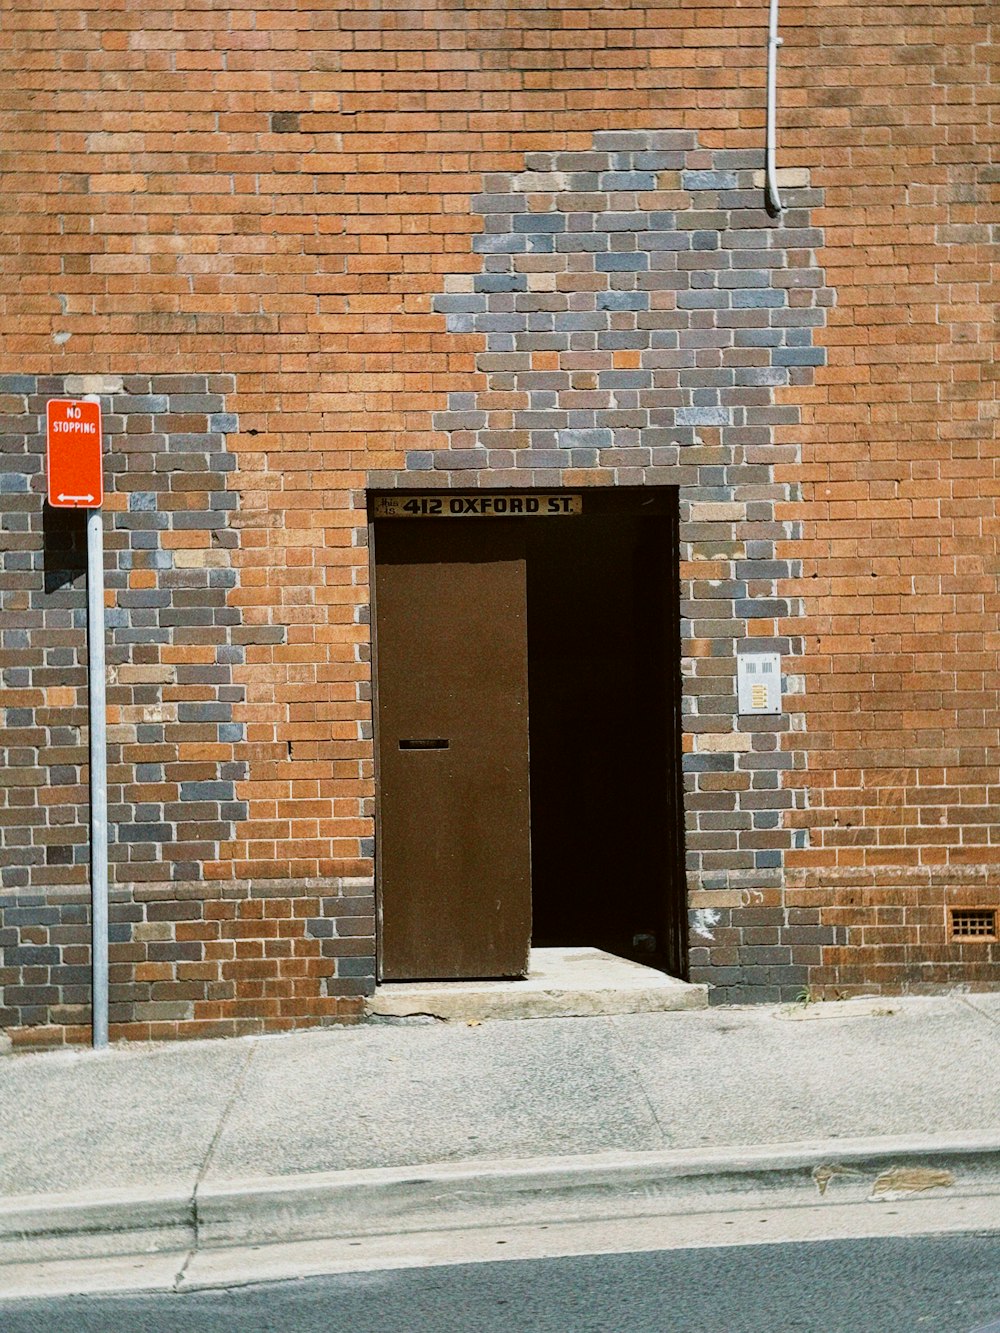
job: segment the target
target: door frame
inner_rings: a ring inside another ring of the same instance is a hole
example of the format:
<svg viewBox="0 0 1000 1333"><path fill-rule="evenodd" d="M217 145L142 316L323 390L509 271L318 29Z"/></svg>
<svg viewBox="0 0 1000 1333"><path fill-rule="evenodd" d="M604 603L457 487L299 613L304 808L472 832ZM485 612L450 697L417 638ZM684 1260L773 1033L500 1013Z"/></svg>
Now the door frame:
<svg viewBox="0 0 1000 1333"><path fill-rule="evenodd" d="M599 487L517 487L517 492L541 496L583 493L585 497L636 496L653 493L662 498L668 496L675 538L668 552L674 595L667 599L667 642L675 651L668 660L676 661L676 677L665 701L673 720L673 781L669 786L664 817L671 819L675 833L670 864L664 867L663 886L669 895L671 882L677 901L665 904L665 912L674 916L676 928L675 953L677 968L669 975L688 980L690 935L688 924L686 858L686 830L682 744L683 725L682 706L683 681L681 667L683 652L680 600L679 498L681 488L677 485ZM429 486L426 479L421 484L397 488L377 486L366 489L371 661L371 685L374 798L374 830L376 983L383 981L383 916L381 840L382 812L379 749L379 679L378 618L375 569L377 560L374 501L385 496L446 494L458 490L500 496L516 488L475 485ZM491 523L491 518L469 518L467 522ZM402 519L398 522L420 522Z"/></svg>

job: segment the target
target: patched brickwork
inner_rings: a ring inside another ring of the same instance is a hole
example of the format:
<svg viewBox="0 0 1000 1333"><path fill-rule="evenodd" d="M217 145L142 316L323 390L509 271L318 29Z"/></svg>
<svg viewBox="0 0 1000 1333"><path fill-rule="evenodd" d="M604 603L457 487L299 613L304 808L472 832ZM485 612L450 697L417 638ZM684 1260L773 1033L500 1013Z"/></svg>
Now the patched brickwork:
<svg viewBox="0 0 1000 1333"><path fill-rule="evenodd" d="M232 376L174 375L0 379L5 410L0 499L4 537L0 560L0 673L4 725L0 761L0 1022L22 1040L50 1041L78 1035L89 1021L90 943L88 879L89 828L84 514L51 510L44 502L44 417L47 398L100 392L105 436L105 547L108 738L109 873L111 884L111 1024L114 1037L260 1030L350 1013L373 977L373 909L358 890L286 882L276 890L225 879L224 885L198 883L230 860L230 847L248 812L236 788L247 778L244 667L246 655L285 641L286 626L245 622L238 590L238 492L230 486L235 460L227 442L239 423L227 406Z"/></svg>
<svg viewBox="0 0 1000 1333"><path fill-rule="evenodd" d="M485 271L453 278L434 303L452 332L484 334L486 350L476 358L487 388L451 396L448 411L435 414L433 425L449 434L449 450L407 455L409 470L488 470L499 479L561 485L567 469L593 469L589 482L691 485L690 477L674 472L651 474L649 469L704 464L690 446L715 444L723 450L716 467L743 463L746 448L770 443L774 386L812 382L811 368L824 363L825 353L812 339L832 298L812 260L823 234L811 226L811 212L822 196L805 188L794 192L780 228L770 223L752 179L762 160L758 152L702 151L690 131L598 133L589 152L528 153L523 172L487 175L473 205L484 217L484 232L472 239ZM763 456L758 473L709 476L689 500L733 500L734 485L771 481Z"/></svg>
<svg viewBox="0 0 1000 1333"><path fill-rule="evenodd" d="M643 485L676 487L680 504L686 859L691 892L753 893L781 885L784 852L806 840L788 817L797 798L783 776L805 764L801 718L736 716L736 655L740 650L779 651L790 675L802 641L788 630L801 608L778 589L800 569L776 550L801 535L798 523L778 520L776 507L799 498L796 486L775 480L774 465L795 463L798 409L774 404L775 389L810 384L826 353L813 341L834 298L814 260L824 236L811 222L823 196L805 185L789 191L780 227L769 220L754 179L763 162L759 152L704 151L690 131L598 133L587 151L527 154L523 170L486 176L474 206L484 215L484 231L472 240L484 271L450 278L434 303L453 333L481 336L476 379L433 419L450 447L407 454L405 474L372 473L371 485L528 486ZM712 984L714 999L793 999L808 979L803 943L779 908L780 922L724 907L728 927L704 934L704 915L692 916L691 978ZM787 443L775 446L774 428L785 428Z"/></svg>
<svg viewBox="0 0 1000 1333"><path fill-rule="evenodd" d="M232 558L239 535L229 522L239 497L227 484L235 461L225 442L238 423L225 407L231 376L168 376L119 379L102 398L106 450L105 559L109 723L109 856L111 881L129 883L198 878L247 812L234 787L246 773L243 723L234 721L234 707L245 695L232 670L243 661L245 637L239 610L228 602L237 577ZM86 883L88 846L85 536L83 513L51 510L44 502L44 421L46 399L84 391L85 381L8 377L0 382L6 409L0 504L5 534L0 591L4 728L0 759L5 771L1 883L10 890Z"/></svg>

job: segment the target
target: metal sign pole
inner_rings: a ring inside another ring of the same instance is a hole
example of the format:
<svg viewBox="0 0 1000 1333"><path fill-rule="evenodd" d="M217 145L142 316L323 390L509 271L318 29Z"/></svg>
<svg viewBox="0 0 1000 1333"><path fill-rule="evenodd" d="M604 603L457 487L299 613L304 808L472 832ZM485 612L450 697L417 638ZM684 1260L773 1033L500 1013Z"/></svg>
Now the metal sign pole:
<svg viewBox="0 0 1000 1333"><path fill-rule="evenodd" d="M87 511L87 557L89 704L90 769L92 964L92 1043L96 1050L108 1045L108 870L106 702L103 526L102 509L94 508Z"/></svg>
<svg viewBox="0 0 1000 1333"><path fill-rule="evenodd" d="M81 399L49 399L46 409L46 473L48 505L57 509L87 510L87 595L89 708L91 917L92 921L92 1038L95 1049L108 1046L108 1010L109 952L106 703L103 525L101 506L103 502L103 444L100 396L90 394Z"/></svg>

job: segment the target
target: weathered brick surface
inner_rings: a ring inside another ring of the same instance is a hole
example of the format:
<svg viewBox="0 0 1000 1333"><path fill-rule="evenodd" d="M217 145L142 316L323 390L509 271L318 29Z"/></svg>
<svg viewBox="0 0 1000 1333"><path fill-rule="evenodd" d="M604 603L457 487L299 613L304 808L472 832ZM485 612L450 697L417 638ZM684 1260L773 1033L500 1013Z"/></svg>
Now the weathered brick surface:
<svg viewBox="0 0 1000 1333"><path fill-rule="evenodd" d="M374 901L369 881L279 882L259 880L112 889L110 908L109 1018L113 1037L136 1040L244 1034L351 1020L374 985ZM17 1045L58 1044L90 1037L90 906L88 893L66 891L47 895L17 894L0 898L0 993L3 997L0 1021Z"/></svg>
<svg viewBox="0 0 1000 1333"><path fill-rule="evenodd" d="M799 496L793 483L775 481L774 462L796 458L795 446L775 447L774 424L796 425L797 409L772 404L776 387L809 385L826 352L813 341L834 298L811 257L824 238L811 222L822 195L802 188L775 229L752 183L760 152L705 151L690 131L597 132L587 152L529 153L524 171L487 175L474 205L484 213L484 232L472 239L483 271L448 281L433 303L452 332L486 335L476 363L486 387L450 395L448 409L433 416L449 447L406 454L406 472L372 474L372 482L399 485L663 485L677 488L680 506L686 861L692 891L782 885L784 854L801 837L786 818L796 800L784 777L806 764L802 746L780 746L790 729L789 717L738 718L733 688L739 649L780 651L789 667L802 642L789 629L801 606L778 587L800 573L798 561L777 557L777 545L799 537L802 525L777 519L776 507ZM709 979L723 999L739 973L738 997L787 998L801 991L808 975L801 949L780 968L773 950L763 952L749 924L743 946L729 963L726 943L691 953L692 977Z"/></svg>
<svg viewBox="0 0 1000 1333"><path fill-rule="evenodd" d="M371 877L374 828L366 487L528 483L555 469L565 483L684 486L685 716L693 967L725 997L764 998L792 991L997 984L996 944L955 944L945 930L948 904L998 902L996 798L1000 731L997 614L995 17L993 5L808 6L783 10L779 128L789 214L771 223L759 210L766 5L382 5L176 4L163 10L11 0L0 21L3 211L0 227L0 347L4 564L0 670L3 678L6 723L1 845L6 896L68 900L84 883L82 593L78 577L40 593L39 405L69 375L116 374L135 401L119 459L154 474L133 511L115 494L108 531L115 802L114 885L123 900L201 880L203 898L258 879L287 884L287 901L308 900L307 884ZM733 652L751 640L785 649L788 714L733 726ZM146 741L125 709L178 707L150 748L177 746L176 759L138 756ZM314 943L355 968L346 939L316 935ZM778 311L826 318L775 333ZM174 423L155 428L167 374ZM163 656L172 643L210 654L184 662ZM662 364L686 337L695 365ZM178 834L195 807L203 834ZM515 346L566 334L571 346ZM143 675L184 666L184 682ZM225 437L219 452L181 441ZM164 643L122 637L157 630Z"/></svg>
<svg viewBox="0 0 1000 1333"><path fill-rule="evenodd" d="M245 693L233 674L247 652L231 635L243 623L239 606L229 604L238 576L232 562L240 534L230 521L238 496L227 485L235 463L223 432L236 426L224 411L230 376L138 376L103 383L103 423L106 441L105 574L107 593L108 802L110 880L130 884L200 878L205 864L216 860L247 812L235 785L246 776L245 724L233 716ZM89 840L87 774L86 559L85 514L55 510L44 504L45 400L83 389L72 377L0 377L7 404L0 501L5 540L0 555L0 678L3 688L0 887L32 890L86 884Z"/></svg>

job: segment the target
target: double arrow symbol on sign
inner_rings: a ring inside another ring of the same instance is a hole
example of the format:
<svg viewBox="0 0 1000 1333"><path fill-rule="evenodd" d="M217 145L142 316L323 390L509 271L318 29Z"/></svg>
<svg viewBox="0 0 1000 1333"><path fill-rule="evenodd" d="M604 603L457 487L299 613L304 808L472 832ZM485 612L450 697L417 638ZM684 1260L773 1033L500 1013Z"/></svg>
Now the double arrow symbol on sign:
<svg viewBox="0 0 1000 1333"><path fill-rule="evenodd" d="M68 495L61 492L58 496L59 501L63 502L68 501L81 501L92 502L94 498L93 494L81 495Z"/></svg>

